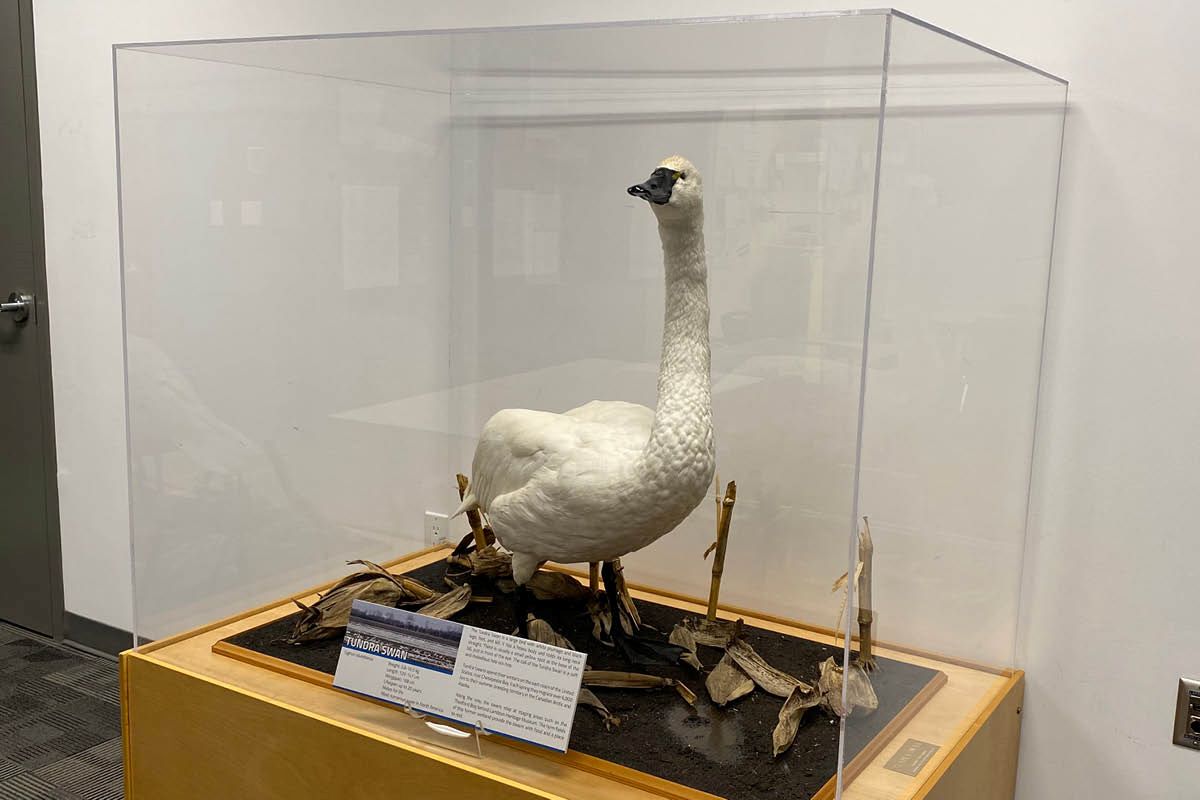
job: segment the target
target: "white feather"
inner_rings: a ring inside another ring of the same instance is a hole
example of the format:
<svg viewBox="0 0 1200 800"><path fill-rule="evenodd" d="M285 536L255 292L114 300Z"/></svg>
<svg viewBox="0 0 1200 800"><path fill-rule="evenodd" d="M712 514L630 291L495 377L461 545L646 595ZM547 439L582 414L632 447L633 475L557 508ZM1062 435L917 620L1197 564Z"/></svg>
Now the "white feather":
<svg viewBox="0 0 1200 800"><path fill-rule="evenodd" d="M486 513L500 542L514 554L514 580L523 584L544 560L566 563L611 560L646 546L675 528L706 496L715 465L711 417L709 321L699 172L685 160L674 156L661 164L681 173L667 205L650 205L658 217L666 277L666 307L657 409L620 401L594 401L562 413L517 409L500 410L484 426L473 460L470 490L456 514L476 507Z"/></svg>

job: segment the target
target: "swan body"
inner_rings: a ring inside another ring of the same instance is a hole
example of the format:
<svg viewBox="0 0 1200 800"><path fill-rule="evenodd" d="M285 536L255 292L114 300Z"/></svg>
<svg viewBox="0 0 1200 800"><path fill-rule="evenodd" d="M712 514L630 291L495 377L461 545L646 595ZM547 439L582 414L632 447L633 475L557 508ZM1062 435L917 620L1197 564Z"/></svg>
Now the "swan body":
<svg viewBox="0 0 1200 800"><path fill-rule="evenodd" d="M487 517L501 544L512 552L514 580L523 585L545 560L567 563L609 561L645 547L678 526L706 495L713 477L715 457L712 428L707 274L703 237L702 192L699 172L685 159L675 156L664 160L645 183L629 188L629 193L649 200L658 220L666 278L666 307L656 410L623 401L594 401L562 413L517 409L500 410L485 424L474 456L468 494L456 514L479 508Z"/></svg>

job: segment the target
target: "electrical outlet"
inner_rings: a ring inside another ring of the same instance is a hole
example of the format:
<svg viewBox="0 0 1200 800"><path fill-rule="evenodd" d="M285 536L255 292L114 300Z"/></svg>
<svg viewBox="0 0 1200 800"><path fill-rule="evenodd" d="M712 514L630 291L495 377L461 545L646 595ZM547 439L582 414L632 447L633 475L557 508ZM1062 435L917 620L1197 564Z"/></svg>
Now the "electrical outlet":
<svg viewBox="0 0 1200 800"><path fill-rule="evenodd" d="M436 512L426 511L424 519L424 536L426 546L434 546L447 543L449 534L449 520L448 515Z"/></svg>
<svg viewBox="0 0 1200 800"><path fill-rule="evenodd" d="M1174 744L1185 747L1200 750L1200 681L1193 679L1181 678L1179 682L1174 734Z"/></svg>

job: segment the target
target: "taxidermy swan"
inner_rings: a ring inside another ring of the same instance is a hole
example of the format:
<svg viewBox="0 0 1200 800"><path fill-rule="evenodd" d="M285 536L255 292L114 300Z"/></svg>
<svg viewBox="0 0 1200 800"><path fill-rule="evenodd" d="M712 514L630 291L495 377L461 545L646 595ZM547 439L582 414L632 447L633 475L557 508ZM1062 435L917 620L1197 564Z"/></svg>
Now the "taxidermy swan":
<svg viewBox="0 0 1200 800"><path fill-rule="evenodd" d="M701 174L688 160L675 155L664 160L645 182L628 188L628 194L647 200L657 219L665 269L665 315L656 409L621 401L593 401L561 414L521 409L500 410L486 423L475 452L468 492L456 515L476 508L486 515L500 543L512 552L513 580L522 586L543 562L604 562L603 576L610 603L617 601L611 561L649 545L678 526L706 495L713 478L715 457L711 414L709 312L703 226ZM614 639L622 626L613 624Z"/></svg>

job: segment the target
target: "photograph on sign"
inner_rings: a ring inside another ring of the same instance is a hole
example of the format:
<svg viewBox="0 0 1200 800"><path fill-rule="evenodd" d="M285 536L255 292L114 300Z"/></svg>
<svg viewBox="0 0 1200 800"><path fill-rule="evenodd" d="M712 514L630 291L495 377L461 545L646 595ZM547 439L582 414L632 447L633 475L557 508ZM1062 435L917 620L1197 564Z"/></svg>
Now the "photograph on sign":
<svg viewBox="0 0 1200 800"><path fill-rule="evenodd" d="M462 624L375 604L364 604L353 609L347 628L344 645L353 649L381 654L394 653L396 658L407 663L452 675L456 663L463 632Z"/></svg>

